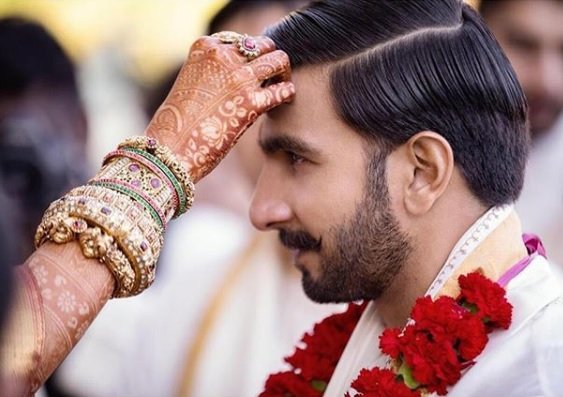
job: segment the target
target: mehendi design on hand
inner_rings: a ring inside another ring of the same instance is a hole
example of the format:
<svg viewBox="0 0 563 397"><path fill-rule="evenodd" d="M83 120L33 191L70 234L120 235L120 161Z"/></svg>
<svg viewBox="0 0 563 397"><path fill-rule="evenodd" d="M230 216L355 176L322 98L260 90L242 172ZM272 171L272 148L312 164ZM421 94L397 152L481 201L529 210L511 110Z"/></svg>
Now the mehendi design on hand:
<svg viewBox="0 0 563 397"><path fill-rule="evenodd" d="M293 84L289 81L290 75L289 59L284 52L276 50L273 41L266 37L259 37L255 39L262 55L250 61L239 52L235 44L225 44L215 37L204 36L194 43L170 93L151 121L146 133L172 149L187 169L194 181L198 181L214 168L227 153L240 137L243 132L263 113L292 99L295 93ZM262 88L263 83L269 79L276 82Z"/></svg>

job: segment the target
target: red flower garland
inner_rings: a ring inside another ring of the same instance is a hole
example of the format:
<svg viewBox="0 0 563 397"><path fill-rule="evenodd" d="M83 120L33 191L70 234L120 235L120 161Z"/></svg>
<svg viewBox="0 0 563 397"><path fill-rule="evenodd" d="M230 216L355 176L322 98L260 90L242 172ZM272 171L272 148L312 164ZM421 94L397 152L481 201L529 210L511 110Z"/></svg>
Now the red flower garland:
<svg viewBox="0 0 563 397"><path fill-rule="evenodd" d="M500 285L475 272L458 278L461 292L456 299L444 296L434 301L429 297L418 298L411 314L411 320L403 330L397 328L385 330L380 337L379 349L393 359L393 369L362 369L358 377L351 385L358 397L420 397L424 393L435 393L445 396L448 387L454 385L461 377L461 372L475 363L475 359L484 349L488 340L487 334L498 328L507 329L511 323L512 307L506 299L506 292ZM292 366L292 370L271 375L266 382L265 389L258 397L321 397L324 392L348 341L366 305L351 304L346 312L330 316L315 326L312 333L305 334L301 341L304 347L298 347L293 355L284 359Z"/></svg>

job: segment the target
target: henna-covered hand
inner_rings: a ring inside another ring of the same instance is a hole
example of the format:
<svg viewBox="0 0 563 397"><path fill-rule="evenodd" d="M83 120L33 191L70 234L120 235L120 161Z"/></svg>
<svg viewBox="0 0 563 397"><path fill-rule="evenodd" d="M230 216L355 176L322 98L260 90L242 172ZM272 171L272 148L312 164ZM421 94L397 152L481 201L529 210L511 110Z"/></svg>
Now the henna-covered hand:
<svg viewBox="0 0 563 397"><path fill-rule="evenodd" d="M201 179L215 167L228 152L245 130L263 113L285 102L290 102L295 93L293 84L289 81L290 75L289 59L285 53L276 49L273 41L266 37L258 37L254 38L261 55L251 61L239 52L235 44L224 44L217 37L204 36L197 40L192 46L189 54L167 98L158 110L149 125L146 134L156 138L160 143L169 147L179 158L195 182ZM271 79L277 83L263 87L263 82Z"/></svg>

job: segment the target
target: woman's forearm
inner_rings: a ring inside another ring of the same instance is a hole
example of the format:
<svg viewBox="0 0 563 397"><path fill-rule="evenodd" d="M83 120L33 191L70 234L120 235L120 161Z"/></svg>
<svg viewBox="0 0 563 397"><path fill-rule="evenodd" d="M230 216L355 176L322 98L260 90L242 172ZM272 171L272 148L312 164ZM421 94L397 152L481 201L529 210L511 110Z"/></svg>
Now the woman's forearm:
<svg viewBox="0 0 563 397"><path fill-rule="evenodd" d="M38 389L74 346L109 298L135 295L147 288L154 279L156 262L162 246L166 226L172 217L182 215L193 202L193 184L213 169L228 152L246 129L259 115L280 104L291 100L295 90L289 79L289 62L286 54L276 50L273 42L266 38L246 38L240 35L239 39L249 41L258 52L251 58L232 42L215 37L202 37L194 44L170 95L147 128L149 137L139 137L126 141L106 157L103 168L87 185L74 189L49 207L37 232L35 244L40 247L17 271L17 293L11 308L11 317L0 351L2 361L0 387L11 396L26 396ZM275 77L278 82L264 87L263 83Z"/></svg>
<svg viewBox="0 0 563 397"><path fill-rule="evenodd" d="M37 250L16 272L17 288L10 319L2 344L2 374L4 390L11 390L14 395L28 395L38 389L75 345L98 313L110 297L114 287L113 277L106 267L95 260L85 258L77 242L60 245L48 243Z"/></svg>

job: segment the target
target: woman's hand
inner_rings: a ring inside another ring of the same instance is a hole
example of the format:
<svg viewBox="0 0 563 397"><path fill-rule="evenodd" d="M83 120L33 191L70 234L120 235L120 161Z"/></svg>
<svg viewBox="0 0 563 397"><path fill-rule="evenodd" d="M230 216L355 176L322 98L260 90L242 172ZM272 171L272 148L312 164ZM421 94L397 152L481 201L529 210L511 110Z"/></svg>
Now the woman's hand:
<svg viewBox="0 0 563 397"><path fill-rule="evenodd" d="M167 98L158 110L149 125L146 133L171 149L183 163L195 183L210 172L228 152L245 130L263 113L285 102L290 102L294 95L294 85L289 81L290 75L289 59L285 53L276 49L273 41L266 37L250 38L250 44L255 43L260 52L259 56L251 60L240 52L236 43L223 43L217 36L203 36L192 45L189 54ZM275 81L277 83L262 87L265 80Z"/></svg>

